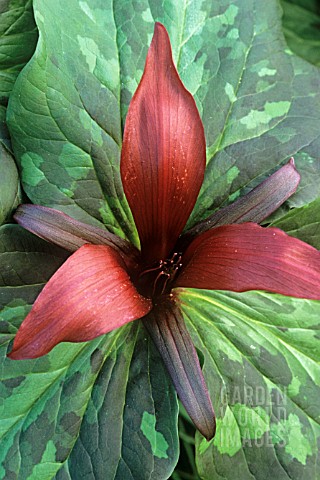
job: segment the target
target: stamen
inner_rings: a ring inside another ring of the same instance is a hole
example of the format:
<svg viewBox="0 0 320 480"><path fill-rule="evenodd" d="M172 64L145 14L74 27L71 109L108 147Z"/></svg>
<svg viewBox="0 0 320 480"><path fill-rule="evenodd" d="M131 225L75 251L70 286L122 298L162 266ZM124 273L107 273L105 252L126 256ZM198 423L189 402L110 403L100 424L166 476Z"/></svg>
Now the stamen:
<svg viewBox="0 0 320 480"><path fill-rule="evenodd" d="M167 284L170 278L170 274L164 271L161 271L157 276L154 282L153 289L153 297L156 293L156 287L158 282L162 276L166 276L166 278L164 284L160 293L161 296L164 292Z"/></svg>
<svg viewBox="0 0 320 480"><path fill-rule="evenodd" d="M161 295L165 293L168 286L174 279L178 271L181 267L182 254L175 252L171 258L165 260L161 259L156 266L150 268L143 271L139 274L139 279L146 275L158 272L153 281L149 282L153 285L152 292L152 296ZM148 288L148 286L145 287Z"/></svg>
<svg viewBox="0 0 320 480"><path fill-rule="evenodd" d="M151 272L156 271L164 265L165 261L161 260L159 261L159 265L153 268L148 269L143 271L140 273L138 278L140 278L146 274Z"/></svg>

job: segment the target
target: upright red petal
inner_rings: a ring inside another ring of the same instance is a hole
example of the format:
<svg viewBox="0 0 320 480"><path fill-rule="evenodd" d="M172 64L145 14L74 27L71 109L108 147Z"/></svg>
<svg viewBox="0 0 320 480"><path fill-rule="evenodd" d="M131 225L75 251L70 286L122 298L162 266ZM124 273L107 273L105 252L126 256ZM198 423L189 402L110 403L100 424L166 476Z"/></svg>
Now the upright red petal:
<svg viewBox="0 0 320 480"><path fill-rule="evenodd" d="M8 356L12 359L19 359L36 358L49 352L54 346L63 341L76 342L88 341L143 316L151 310L151 302L138 294L127 273L120 255L108 246L84 245L72 255L52 277L37 298L31 311L22 324L15 338L12 351Z"/></svg>
<svg viewBox="0 0 320 480"><path fill-rule="evenodd" d="M137 90L131 102L126 120L121 160L121 175L124 189L136 223L140 238L143 257L147 263L167 257L184 227L193 208L203 180L205 167L205 140L203 126L194 101L190 93L184 87L173 64L170 42L167 32L163 25L156 23L153 39L148 52L144 73Z"/></svg>
<svg viewBox="0 0 320 480"><path fill-rule="evenodd" d="M175 282L175 286L220 290L227 290L240 292L251 290L265 290L290 296L320 300L320 252L309 245L295 238L289 236L279 229L275 228L265 228L253 223L240 224L221 226L204 233L195 239L188 248L183 258L184 266L179 276Z"/></svg>

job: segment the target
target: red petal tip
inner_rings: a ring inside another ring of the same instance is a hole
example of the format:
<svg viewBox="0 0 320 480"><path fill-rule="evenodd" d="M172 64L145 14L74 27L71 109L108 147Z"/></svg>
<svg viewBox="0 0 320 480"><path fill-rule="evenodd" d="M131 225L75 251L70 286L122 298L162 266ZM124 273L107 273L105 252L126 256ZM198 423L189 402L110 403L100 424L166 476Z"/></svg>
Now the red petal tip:
<svg viewBox="0 0 320 480"><path fill-rule="evenodd" d="M147 263L167 257L184 227L194 205L203 180L205 167L205 140L203 126L194 99L182 84L172 58L172 53L168 33L162 24L156 23L153 38L148 52L143 76L130 104L126 120L121 158L121 176L125 193L132 211L140 237L142 254Z"/></svg>

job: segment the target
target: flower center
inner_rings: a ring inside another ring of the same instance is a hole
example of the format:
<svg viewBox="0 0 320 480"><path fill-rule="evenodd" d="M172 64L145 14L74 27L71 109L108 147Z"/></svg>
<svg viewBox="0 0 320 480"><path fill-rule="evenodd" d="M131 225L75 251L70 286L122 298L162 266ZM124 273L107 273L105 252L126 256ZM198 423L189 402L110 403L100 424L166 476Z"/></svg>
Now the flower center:
<svg viewBox="0 0 320 480"><path fill-rule="evenodd" d="M145 296L155 297L170 293L171 284L181 266L182 254L175 252L170 258L163 260L162 259L151 267L144 270L140 273L138 280L138 286Z"/></svg>

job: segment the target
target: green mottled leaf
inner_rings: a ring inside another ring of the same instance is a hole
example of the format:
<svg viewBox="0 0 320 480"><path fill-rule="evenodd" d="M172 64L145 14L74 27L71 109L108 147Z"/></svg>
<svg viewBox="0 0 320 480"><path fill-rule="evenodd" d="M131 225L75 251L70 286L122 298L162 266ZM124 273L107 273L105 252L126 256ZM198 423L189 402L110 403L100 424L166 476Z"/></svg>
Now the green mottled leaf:
<svg viewBox="0 0 320 480"><path fill-rule="evenodd" d="M231 293L190 290L180 293L183 309L196 345L204 354L204 371L217 415L217 432L213 441L207 442L199 435L197 439L197 459L199 472L202 478L209 480L232 479L236 470L238 480L275 478L280 480L301 478L313 480L320 475L320 467L318 461L318 445L320 434L319 380L320 376L320 344L319 340L320 324L319 320L320 302L303 300L256 292L239 294Z"/></svg>
<svg viewBox="0 0 320 480"><path fill-rule="evenodd" d="M319 170L317 120L320 116L320 78L318 70L294 57L287 50L282 36L279 7L277 1L248 0L234 4L227 0L220 2L203 1L201 7L194 1L190 3L166 1L163 7L156 1L134 3L117 1L112 4L97 0L92 4L69 0L68 7L73 20L70 24L59 1L54 6L47 0L35 1L36 20L42 35L36 54L19 79L11 103L9 116L16 154L22 169L22 183L33 202L57 207L78 218L90 222L104 222L111 231L136 239L119 179L119 149L121 145L121 109L123 122L129 101L140 79L155 20L163 21L171 36L174 57L183 81L195 97L204 122L207 140L208 164L204 185L190 223L205 216L230 198L235 198L246 188L251 188L291 155L297 153L299 170L307 176L312 162L314 172ZM310 174L308 189L300 189L300 206L314 200L319 193L319 183ZM54 20L58 16L61 20L57 26Z"/></svg>
<svg viewBox="0 0 320 480"><path fill-rule="evenodd" d="M17 206L21 199L20 194L19 181L18 172L13 158L0 141L0 173L1 171L0 180L0 225L4 223L8 218L13 209Z"/></svg>
<svg viewBox="0 0 320 480"><path fill-rule="evenodd" d="M145 479L161 479L168 478L177 460L177 404L175 392L151 341L134 325L88 343L59 345L54 351L40 360L24 361L11 361L5 358L7 344L2 346L0 374L1 378L0 439L2 446L0 453L0 473L2 479L13 475L17 478L32 478L44 480L65 478L94 480L134 478Z"/></svg>
<svg viewBox="0 0 320 480"><path fill-rule="evenodd" d="M111 9L113 3L99 0L90 3L68 0L68 15L65 15L65 1L38 0L34 2L35 17L41 34L36 53L17 81L10 105L8 121L10 126L14 150L21 169L21 178L25 191L33 202L58 208L86 223L105 224L109 230L122 236L126 235L137 241L133 224L123 193L119 171L119 158L122 139L119 104L120 94L120 83L116 26Z"/></svg>
<svg viewBox="0 0 320 480"><path fill-rule="evenodd" d="M175 392L156 350L144 331L139 333L135 325L127 338L122 335L122 344L117 351L109 351L93 387L78 439L64 469L57 475L57 479L72 478L91 480L118 479L167 479L176 464L178 451L176 422L178 410ZM67 467L68 476L64 475Z"/></svg>
<svg viewBox="0 0 320 480"><path fill-rule="evenodd" d="M316 0L281 0L281 5L284 11L283 20L283 28L287 42L292 51L298 55L319 67L320 65L320 32L319 28L320 22L320 13L319 2Z"/></svg>

